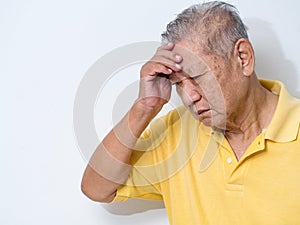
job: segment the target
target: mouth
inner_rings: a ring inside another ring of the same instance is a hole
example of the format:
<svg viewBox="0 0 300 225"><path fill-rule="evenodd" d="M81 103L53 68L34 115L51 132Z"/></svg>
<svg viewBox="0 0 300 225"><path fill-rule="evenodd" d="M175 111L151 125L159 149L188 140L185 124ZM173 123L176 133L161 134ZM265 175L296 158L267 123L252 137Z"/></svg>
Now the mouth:
<svg viewBox="0 0 300 225"><path fill-rule="evenodd" d="M210 109L207 109L203 110L198 110L197 113L200 117L201 116L207 112L211 110Z"/></svg>

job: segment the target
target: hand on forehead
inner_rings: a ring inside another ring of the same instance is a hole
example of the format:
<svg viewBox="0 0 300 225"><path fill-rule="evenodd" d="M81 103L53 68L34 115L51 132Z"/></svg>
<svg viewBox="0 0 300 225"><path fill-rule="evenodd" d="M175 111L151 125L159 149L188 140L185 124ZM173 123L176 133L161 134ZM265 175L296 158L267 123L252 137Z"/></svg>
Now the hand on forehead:
<svg viewBox="0 0 300 225"><path fill-rule="evenodd" d="M208 66L207 65L197 54L197 53L187 46L179 43L180 44L176 44L172 50L172 52L174 52L179 55L183 58L182 62L180 64L182 68L182 71L178 72L176 72L170 76L170 79L185 79L185 78L197 76L209 70Z"/></svg>

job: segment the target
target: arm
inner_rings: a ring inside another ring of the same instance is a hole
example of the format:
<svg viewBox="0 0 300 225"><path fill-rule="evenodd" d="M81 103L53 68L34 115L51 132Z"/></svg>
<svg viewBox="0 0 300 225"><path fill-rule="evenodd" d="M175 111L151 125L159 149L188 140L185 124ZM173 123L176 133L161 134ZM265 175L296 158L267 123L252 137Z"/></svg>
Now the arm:
<svg viewBox="0 0 300 225"><path fill-rule="evenodd" d="M131 154L137 139L155 116L156 116L163 106L169 100L171 91L171 85L168 79L165 77L156 76L160 73L168 75L180 70L180 66L175 66L176 62L180 62L181 58L176 58L172 50L175 44L168 44L159 48L153 58L142 67L140 77L140 90L138 99L125 116L108 134L99 145L90 160L83 175L81 187L84 194L92 200L102 202L111 202L115 197L117 189L126 179L130 171L130 165L129 165Z"/></svg>

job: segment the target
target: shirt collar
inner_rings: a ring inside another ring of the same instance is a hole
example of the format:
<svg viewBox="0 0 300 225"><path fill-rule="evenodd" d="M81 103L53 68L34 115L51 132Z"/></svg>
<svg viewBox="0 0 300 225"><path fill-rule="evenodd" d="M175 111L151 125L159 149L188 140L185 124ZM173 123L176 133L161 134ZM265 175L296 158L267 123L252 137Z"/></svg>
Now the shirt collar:
<svg viewBox="0 0 300 225"><path fill-rule="evenodd" d="M293 97L289 94L284 85L284 84L279 81L272 81L268 80L260 79L260 83L267 89L280 96L279 97L277 107L270 123L267 128L265 138L277 142L289 142L295 140L297 137L299 128L300 120L300 100Z"/></svg>
<svg viewBox="0 0 300 225"><path fill-rule="evenodd" d="M296 139L298 134L300 122L300 100L290 95L282 82L262 79L259 79L260 83L267 89L279 96L277 106L274 114L272 119L270 123L266 129L265 138L277 142L288 142L292 141ZM200 128L208 135L212 136L216 131L211 128L201 124ZM219 135L216 139L222 140Z"/></svg>
<svg viewBox="0 0 300 225"><path fill-rule="evenodd" d="M264 138L277 142L290 142L296 139L298 134L300 121L300 100L293 97L288 93L284 85L279 81L273 81L260 79L260 83L267 89L280 96L279 97L276 109L272 119L265 132ZM199 172L204 172L212 163L217 156L218 148L217 143L222 144L224 137L223 132L215 131L211 128L206 126L201 123L200 128L205 134L211 136L200 164ZM260 150L264 149L263 145Z"/></svg>

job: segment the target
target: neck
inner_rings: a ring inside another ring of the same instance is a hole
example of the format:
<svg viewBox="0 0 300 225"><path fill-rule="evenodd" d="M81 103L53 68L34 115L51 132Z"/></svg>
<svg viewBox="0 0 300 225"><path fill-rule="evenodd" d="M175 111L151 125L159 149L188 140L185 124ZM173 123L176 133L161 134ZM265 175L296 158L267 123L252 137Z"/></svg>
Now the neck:
<svg viewBox="0 0 300 225"><path fill-rule="evenodd" d="M233 149L238 159L242 157L248 147L261 132L267 127L271 120L275 111L277 104L278 96L269 91L263 87L261 85L258 80L255 79L249 89L249 93L247 93L245 98L236 111L238 113L229 117L226 126L225 136Z"/></svg>

